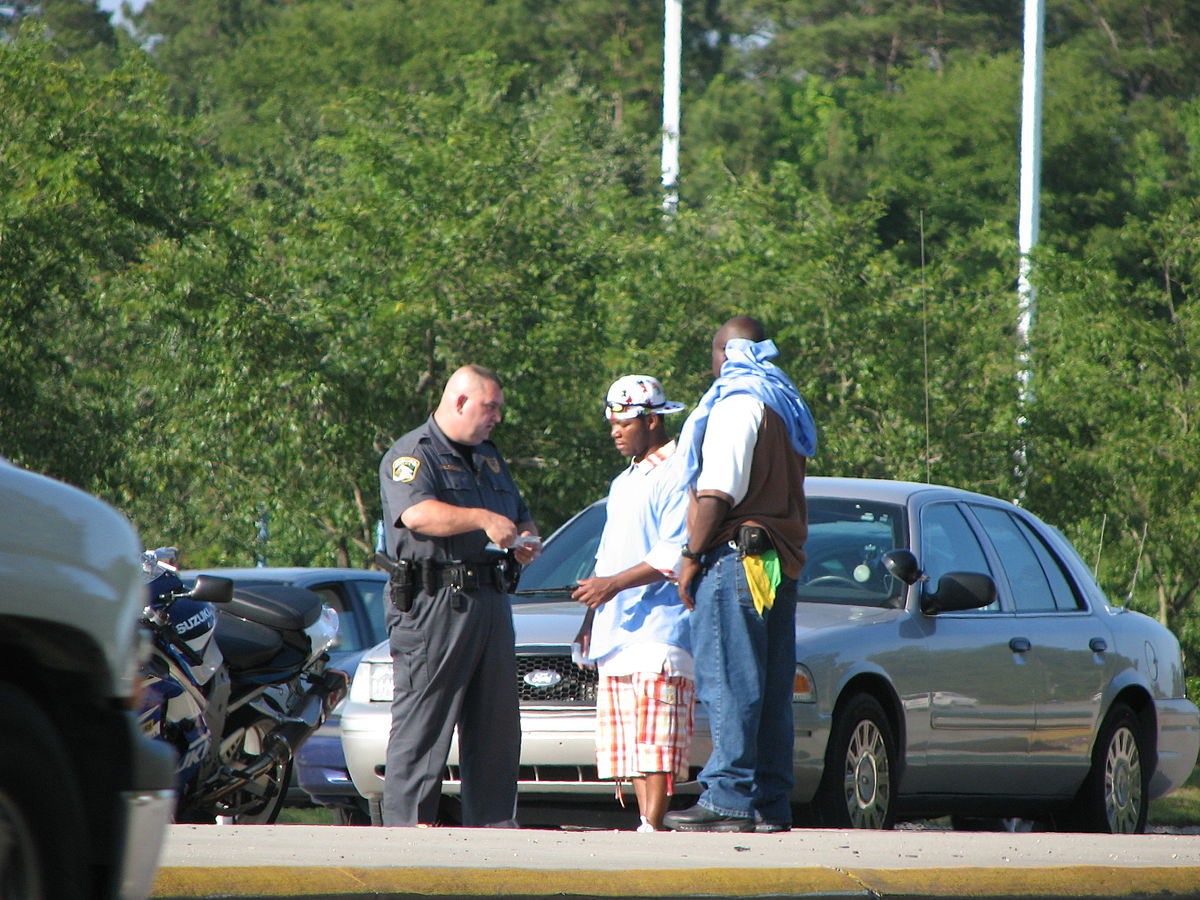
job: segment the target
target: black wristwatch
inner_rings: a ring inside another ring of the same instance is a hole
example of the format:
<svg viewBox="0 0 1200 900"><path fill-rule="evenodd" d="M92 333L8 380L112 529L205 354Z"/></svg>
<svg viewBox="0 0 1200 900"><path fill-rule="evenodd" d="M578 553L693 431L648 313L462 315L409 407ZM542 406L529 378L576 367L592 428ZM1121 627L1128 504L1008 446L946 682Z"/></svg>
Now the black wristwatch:
<svg viewBox="0 0 1200 900"><path fill-rule="evenodd" d="M698 553L691 551L685 543L680 552L682 557L695 561L700 561L702 557L702 553Z"/></svg>

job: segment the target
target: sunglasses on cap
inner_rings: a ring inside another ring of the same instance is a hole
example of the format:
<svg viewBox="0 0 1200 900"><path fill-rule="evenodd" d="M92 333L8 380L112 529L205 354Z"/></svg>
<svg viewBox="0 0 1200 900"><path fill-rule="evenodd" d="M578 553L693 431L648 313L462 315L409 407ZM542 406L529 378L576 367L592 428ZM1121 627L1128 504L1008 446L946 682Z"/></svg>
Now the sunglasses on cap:
<svg viewBox="0 0 1200 900"><path fill-rule="evenodd" d="M648 403L623 403L612 401L606 401L606 408L609 413L617 414L621 414L636 410L639 415L651 413L654 407Z"/></svg>

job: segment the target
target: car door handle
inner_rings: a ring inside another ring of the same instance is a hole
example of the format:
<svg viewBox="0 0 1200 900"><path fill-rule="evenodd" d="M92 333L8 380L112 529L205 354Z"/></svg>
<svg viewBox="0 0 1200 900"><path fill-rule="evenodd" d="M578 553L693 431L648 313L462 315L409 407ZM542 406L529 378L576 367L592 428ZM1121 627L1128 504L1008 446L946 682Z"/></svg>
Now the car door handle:
<svg viewBox="0 0 1200 900"><path fill-rule="evenodd" d="M1022 637L1014 637L1009 642L1009 646L1012 651L1018 653L1023 653L1027 652L1031 649L1032 645L1029 639Z"/></svg>
<svg viewBox="0 0 1200 900"><path fill-rule="evenodd" d="M1089 640L1089 647L1092 652L1097 653L1104 653L1107 649L1107 642L1102 638L1096 637Z"/></svg>

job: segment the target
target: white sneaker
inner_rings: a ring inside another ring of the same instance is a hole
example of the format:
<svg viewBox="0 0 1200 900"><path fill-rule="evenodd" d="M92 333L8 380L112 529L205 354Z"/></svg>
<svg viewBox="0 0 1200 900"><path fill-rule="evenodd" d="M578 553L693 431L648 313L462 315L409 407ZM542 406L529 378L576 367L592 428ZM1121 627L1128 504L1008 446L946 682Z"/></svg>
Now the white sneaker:
<svg viewBox="0 0 1200 900"><path fill-rule="evenodd" d="M656 831L653 825L644 817L640 817L640 823L636 830L637 833L652 833Z"/></svg>

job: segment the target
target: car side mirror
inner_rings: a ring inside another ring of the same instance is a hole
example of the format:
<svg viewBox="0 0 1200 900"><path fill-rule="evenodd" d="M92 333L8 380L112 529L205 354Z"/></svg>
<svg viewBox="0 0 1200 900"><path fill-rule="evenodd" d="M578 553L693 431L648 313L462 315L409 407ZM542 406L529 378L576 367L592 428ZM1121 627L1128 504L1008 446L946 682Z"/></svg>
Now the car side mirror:
<svg viewBox="0 0 1200 900"><path fill-rule="evenodd" d="M915 555L908 549L895 549L882 554L882 560L887 571L902 582L909 585L915 584L923 575Z"/></svg>
<svg viewBox="0 0 1200 900"><path fill-rule="evenodd" d="M920 604L922 612L927 615L935 615L939 613L969 610L986 607L995 601L997 594L995 582L989 575L971 572L947 572L939 579L936 592L930 593L922 593Z"/></svg>
<svg viewBox="0 0 1200 900"><path fill-rule="evenodd" d="M198 601L212 603L230 603L233 598L233 581L227 578L209 575L198 575L194 587L190 594L191 599Z"/></svg>

